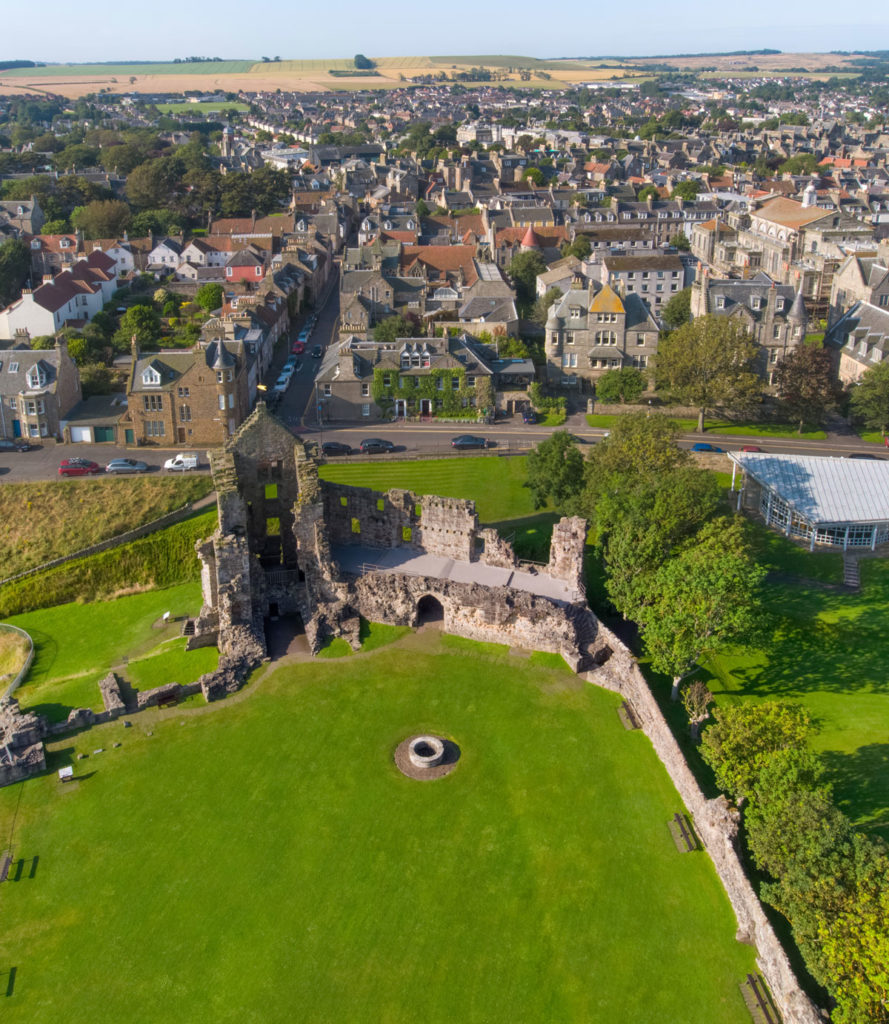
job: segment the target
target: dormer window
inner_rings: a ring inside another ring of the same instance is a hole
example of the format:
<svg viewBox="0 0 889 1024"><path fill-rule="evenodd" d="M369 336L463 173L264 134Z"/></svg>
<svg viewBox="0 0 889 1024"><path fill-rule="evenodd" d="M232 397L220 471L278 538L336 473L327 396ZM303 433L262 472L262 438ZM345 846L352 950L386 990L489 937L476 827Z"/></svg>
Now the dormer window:
<svg viewBox="0 0 889 1024"><path fill-rule="evenodd" d="M716 309L725 309L725 296L716 296Z"/></svg>
<svg viewBox="0 0 889 1024"><path fill-rule="evenodd" d="M142 372L142 384L146 387L159 387L161 384L161 377L159 372L154 367L150 366Z"/></svg>
<svg viewBox="0 0 889 1024"><path fill-rule="evenodd" d="M754 310L759 310L761 307L761 301L760 297L756 296L751 299L751 308Z"/></svg>
<svg viewBox="0 0 889 1024"><path fill-rule="evenodd" d="M17 373L19 370L19 362L10 362L8 369L8 373Z"/></svg>
<svg viewBox="0 0 889 1024"><path fill-rule="evenodd" d="M42 247L39 239L33 238L31 244L31 248L34 250L38 250Z"/></svg>
<svg viewBox="0 0 889 1024"><path fill-rule="evenodd" d="M70 240L67 238L62 238L60 241L60 248L68 248L70 245Z"/></svg>
<svg viewBox="0 0 889 1024"><path fill-rule="evenodd" d="M410 353L404 351L401 356L401 369L409 369L411 365L411 357Z"/></svg>
<svg viewBox="0 0 889 1024"><path fill-rule="evenodd" d="M28 387L32 390L36 390L45 387L47 382L46 373L39 364L36 364L27 371L26 378Z"/></svg>

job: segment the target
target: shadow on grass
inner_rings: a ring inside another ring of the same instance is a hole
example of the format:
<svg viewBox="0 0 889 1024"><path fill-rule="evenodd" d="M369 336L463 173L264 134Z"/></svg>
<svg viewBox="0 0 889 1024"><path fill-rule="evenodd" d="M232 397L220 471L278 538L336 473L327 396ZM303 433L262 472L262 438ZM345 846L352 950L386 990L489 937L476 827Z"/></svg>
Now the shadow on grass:
<svg viewBox="0 0 889 1024"><path fill-rule="evenodd" d="M58 655L58 643L54 637L40 630L30 628L29 632L34 644L35 650L34 659L27 675L27 681L32 684L42 682L48 678Z"/></svg>
<svg viewBox="0 0 889 1024"><path fill-rule="evenodd" d="M548 562L553 527L560 517L556 512L542 512L537 514L517 519L503 520L486 524L488 526L497 530L501 536L510 540L517 557L522 560L541 562Z"/></svg>
<svg viewBox="0 0 889 1024"><path fill-rule="evenodd" d="M14 993L16 983L17 967L14 966L9 969L6 990L6 998L11 998Z"/></svg>
<svg viewBox="0 0 889 1024"><path fill-rule="evenodd" d="M23 710L45 716L51 723L57 723L66 721L70 712L74 710L74 706L58 703L51 703L41 703L28 705Z"/></svg>
<svg viewBox="0 0 889 1024"><path fill-rule="evenodd" d="M834 786L834 796L839 807L856 822L856 827L866 833L879 836L889 842L889 744L868 744L851 753L828 751L822 752L822 757Z"/></svg>

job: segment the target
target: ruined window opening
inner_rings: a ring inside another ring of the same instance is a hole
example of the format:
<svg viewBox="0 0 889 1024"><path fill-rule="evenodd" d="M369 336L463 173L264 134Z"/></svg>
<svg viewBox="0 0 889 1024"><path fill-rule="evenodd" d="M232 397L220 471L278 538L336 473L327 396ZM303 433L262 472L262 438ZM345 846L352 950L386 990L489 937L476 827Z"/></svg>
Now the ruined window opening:
<svg viewBox="0 0 889 1024"><path fill-rule="evenodd" d="M407 542L411 542L412 538L412 528L408 526L404 526L402 529L402 537L403 541Z"/></svg>
<svg viewBox="0 0 889 1024"><path fill-rule="evenodd" d="M378 511L383 511L385 506L384 505L384 499L377 499L376 506Z"/></svg>
<svg viewBox="0 0 889 1024"><path fill-rule="evenodd" d="M340 505L343 507L347 507L348 503L348 500L346 496L341 496L340 499Z"/></svg>
<svg viewBox="0 0 889 1024"><path fill-rule="evenodd" d="M270 517L266 519L266 532L267 536L279 536L281 531L280 528L280 519L277 517Z"/></svg>
<svg viewBox="0 0 889 1024"><path fill-rule="evenodd" d="M420 504L416 504L414 508L415 515L418 519L421 515L422 508Z"/></svg>
<svg viewBox="0 0 889 1024"><path fill-rule="evenodd" d="M353 517L351 521L351 530L353 534L360 534L361 532L359 519Z"/></svg>
<svg viewBox="0 0 889 1024"><path fill-rule="evenodd" d="M278 498L278 491L277 484L271 483L273 484L266 484L264 488L265 496L266 500L272 500Z"/></svg>

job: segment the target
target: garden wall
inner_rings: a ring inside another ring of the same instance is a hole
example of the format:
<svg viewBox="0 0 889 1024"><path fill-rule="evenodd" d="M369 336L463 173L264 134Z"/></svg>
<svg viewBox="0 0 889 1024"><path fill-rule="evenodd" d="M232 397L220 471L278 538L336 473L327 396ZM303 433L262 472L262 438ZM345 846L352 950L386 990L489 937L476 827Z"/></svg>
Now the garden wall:
<svg viewBox="0 0 889 1024"><path fill-rule="evenodd" d="M823 1024L823 1017L800 986L784 950L745 872L736 844L740 814L723 796L710 801L705 797L689 767L634 657L618 638L600 624L600 634L611 634L608 643L613 653L606 665L585 674L588 681L621 694L629 701L641 726L668 772L685 806L692 816L697 834L709 854L734 910L738 924L738 940L755 945L758 953L757 962L786 1024Z"/></svg>

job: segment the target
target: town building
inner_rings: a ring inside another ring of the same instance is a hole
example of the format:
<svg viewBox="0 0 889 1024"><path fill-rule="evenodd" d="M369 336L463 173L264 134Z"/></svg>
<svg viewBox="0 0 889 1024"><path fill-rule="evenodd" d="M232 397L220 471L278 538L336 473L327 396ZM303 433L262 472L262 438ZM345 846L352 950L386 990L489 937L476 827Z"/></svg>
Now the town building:
<svg viewBox="0 0 889 1024"><path fill-rule="evenodd" d="M59 335L54 348L33 350L29 347L6 347L0 342L0 438L9 439L61 438L63 421L66 415L82 398L79 373L76 365L68 353L65 335Z"/></svg>

